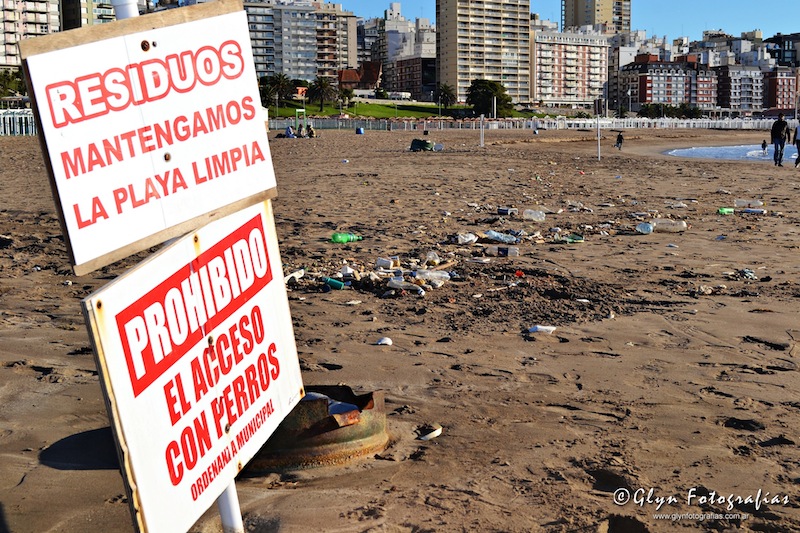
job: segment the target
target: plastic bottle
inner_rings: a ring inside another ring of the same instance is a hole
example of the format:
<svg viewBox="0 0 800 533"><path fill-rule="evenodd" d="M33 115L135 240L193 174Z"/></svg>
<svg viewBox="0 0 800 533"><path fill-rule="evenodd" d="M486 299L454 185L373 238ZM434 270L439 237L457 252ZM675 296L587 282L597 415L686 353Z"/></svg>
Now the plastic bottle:
<svg viewBox="0 0 800 533"><path fill-rule="evenodd" d="M523 219L532 221L541 222L545 221L546 216L544 211L533 209L527 209L523 211Z"/></svg>
<svg viewBox="0 0 800 533"><path fill-rule="evenodd" d="M730 215L734 214L734 209L729 207L722 207L718 209L718 214L723 215Z"/></svg>
<svg viewBox="0 0 800 533"><path fill-rule="evenodd" d="M441 259L438 254L434 251L427 252L424 264L427 265L435 266L441 263Z"/></svg>
<svg viewBox="0 0 800 533"><path fill-rule="evenodd" d="M519 241L516 236L505 234L493 230L489 230L485 232L486 237L494 241L503 242L509 244L513 244Z"/></svg>
<svg viewBox="0 0 800 533"><path fill-rule="evenodd" d="M493 245L486 247L485 254L491 256L504 257L518 257L520 254L519 248L515 246L500 246Z"/></svg>
<svg viewBox="0 0 800 533"><path fill-rule="evenodd" d="M688 227L687 223L682 220L677 220L658 218L651 221L655 232L669 232L674 233L686 231Z"/></svg>
<svg viewBox="0 0 800 533"><path fill-rule="evenodd" d="M740 210L740 213L749 214L760 214L762 215L767 213L767 209L751 208L745 208Z"/></svg>
<svg viewBox="0 0 800 533"><path fill-rule="evenodd" d="M414 292L421 296L424 296L425 292L423 288L413 283L397 278L391 278L387 284L388 287L392 289L406 290Z"/></svg>
<svg viewBox="0 0 800 533"><path fill-rule="evenodd" d="M735 207L750 207L748 208L760 207L764 205L763 201L755 199L736 199L734 202Z"/></svg>
<svg viewBox="0 0 800 533"><path fill-rule="evenodd" d="M518 214L518 210L517 208L505 207L498 207L496 212L500 215L516 215Z"/></svg>
<svg viewBox="0 0 800 533"><path fill-rule="evenodd" d="M642 222L636 225L636 231L641 234L649 234L653 232L654 228L654 226L650 223L646 222Z"/></svg>
<svg viewBox="0 0 800 533"><path fill-rule="evenodd" d="M421 280L436 280L449 281L451 276L448 272L441 270L437 270L419 269L414 272L415 277Z"/></svg>
<svg viewBox="0 0 800 533"><path fill-rule="evenodd" d="M346 243L358 241L362 240L362 237L352 233L336 232L331 236L331 241L337 243Z"/></svg>
<svg viewBox="0 0 800 533"><path fill-rule="evenodd" d="M345 288L345 283L339 280L327 277L322 277L321 281L333 289L340 290Z"/></svg>

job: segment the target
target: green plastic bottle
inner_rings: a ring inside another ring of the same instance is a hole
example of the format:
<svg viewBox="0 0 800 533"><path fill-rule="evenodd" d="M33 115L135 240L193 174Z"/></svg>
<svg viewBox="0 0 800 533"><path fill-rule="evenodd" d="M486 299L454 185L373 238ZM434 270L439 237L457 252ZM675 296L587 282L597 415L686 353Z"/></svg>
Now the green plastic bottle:
<svg viewBox="0 0 800 533"><path fill-rule="evenodd" d="M335 232L331 237L331 241L337 243L346 243L358 241L362 240L362 237L352 233Z"/></svg>
<svg viewBox="0 0 800 533"><path fill-rule="evenodd" d="M340 290L344 289L346 285L342 281L327 277L320 278L323 283L336 290Z"/></svg>

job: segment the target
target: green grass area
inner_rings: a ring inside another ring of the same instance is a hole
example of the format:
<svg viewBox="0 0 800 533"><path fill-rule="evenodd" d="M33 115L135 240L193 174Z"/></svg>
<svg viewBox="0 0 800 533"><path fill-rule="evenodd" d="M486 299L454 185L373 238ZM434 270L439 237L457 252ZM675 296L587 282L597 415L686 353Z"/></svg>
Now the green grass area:
<svg viewBox="0 0 800 533"><path fill-rule="evenodd" d="M403 102L399 101L395 104L356 102L346 108L342 108L341 112L347 114L351 117L365 117L381 119L405 118L409 117L417 119L422 119L438 115L439 108L438 104L429 104L417 102ZM318 103L306 102L305 111L307 116L332 116L340 114L340 109L338 105L326 103L321 112ZM303 108L302 102L288 102L284 101L278 109L277 118L294 118L297 109ZM470 112L471 107L465 106L454 106L448 110L441 108L443 116L451 116L453 112L464 111ZM524 113L513 111L512 118L529 118L533 116L543 116L532 113ZM276 118L274 102L269 108L270 116Z"/></svg>

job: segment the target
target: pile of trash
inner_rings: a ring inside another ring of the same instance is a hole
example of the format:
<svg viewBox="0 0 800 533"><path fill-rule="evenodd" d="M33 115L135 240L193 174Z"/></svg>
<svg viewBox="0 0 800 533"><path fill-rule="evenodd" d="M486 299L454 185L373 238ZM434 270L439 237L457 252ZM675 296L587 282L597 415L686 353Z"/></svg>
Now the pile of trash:
<svg viewBox="0 0 800 533"><path fill-rule="evenodd" d="M284 281L290 289L300 284L300 280L312 279L323 291L354 289L372 292L380 292L382 297L403 295L408 293L423 296L429 291L440 288L449 281L461 278L455 270L448 270L456 265L457 261L443 263L437 252L430 250L423 259L412 259L402 264L399 256L378 257L373 265L368 266L346 261L336 273L308 272L303 268L285 276Z"/></svg>

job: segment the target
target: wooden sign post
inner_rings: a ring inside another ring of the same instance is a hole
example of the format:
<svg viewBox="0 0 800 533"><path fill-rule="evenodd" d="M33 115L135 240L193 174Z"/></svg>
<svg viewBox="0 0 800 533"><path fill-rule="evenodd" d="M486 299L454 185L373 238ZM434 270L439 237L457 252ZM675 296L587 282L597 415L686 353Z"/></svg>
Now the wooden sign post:
<svg viewBox="0 0 800 533"><path fill-rule="evenodd" d="M184 532L217 500L226 533L244 531L233 480L304 394L271 207L276 185L253 63L246 15L239 0L221 0L23 41L20 45L52 188L74 271L80 275L176 237L184 236L84 300L83 309L95 355L135 525L140 532Z"/></svg>

